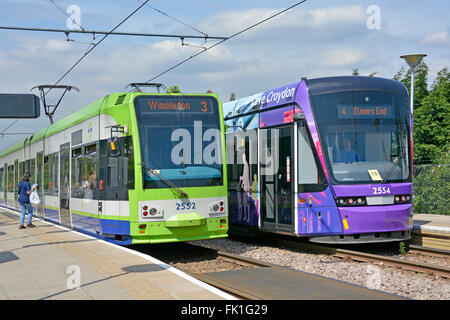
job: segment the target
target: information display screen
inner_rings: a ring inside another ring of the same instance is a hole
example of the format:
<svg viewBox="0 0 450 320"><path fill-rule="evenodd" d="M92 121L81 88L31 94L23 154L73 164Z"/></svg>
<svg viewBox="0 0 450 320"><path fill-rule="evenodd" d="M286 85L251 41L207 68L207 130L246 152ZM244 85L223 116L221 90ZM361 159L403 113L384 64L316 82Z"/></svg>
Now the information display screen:
<svg viewBox="0 0 450 320"><path fill-rule="evenodd" d="M386 105L363 105L341 104L337 104L338 119L357 119L380 118L393 118L393 106L388 104Z"/></svg>
<svg viewBox="0 0 450 320"><path fill-rule="evenodd" d="M38 118L40 115L40 99L36 95L32 94L0 94L0 118Z"/></svg>
<svg viewBox="0 0 450 320"><path fill-rule="evenodd" d="M138 107L142 114L147 114L151 113L158 114L174 114L178 113L191 114L212 114L217 112L217 101L215 98L208 96L143 96L136 97L135 102L135 106Z"/></svg>

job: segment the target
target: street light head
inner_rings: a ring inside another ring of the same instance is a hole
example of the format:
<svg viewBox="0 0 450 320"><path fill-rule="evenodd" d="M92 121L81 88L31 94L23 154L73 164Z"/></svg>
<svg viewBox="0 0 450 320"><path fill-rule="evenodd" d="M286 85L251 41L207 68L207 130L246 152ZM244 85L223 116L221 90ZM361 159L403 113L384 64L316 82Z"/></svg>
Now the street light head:
<svg viewBox="0 0 450 320"><path fill-rule="evenodd" d="M423 58L427 56L426 54L412 54L408 55L404 55L399 58L403 58L408 64L411 68L414 68L420 63Z"/></svg>

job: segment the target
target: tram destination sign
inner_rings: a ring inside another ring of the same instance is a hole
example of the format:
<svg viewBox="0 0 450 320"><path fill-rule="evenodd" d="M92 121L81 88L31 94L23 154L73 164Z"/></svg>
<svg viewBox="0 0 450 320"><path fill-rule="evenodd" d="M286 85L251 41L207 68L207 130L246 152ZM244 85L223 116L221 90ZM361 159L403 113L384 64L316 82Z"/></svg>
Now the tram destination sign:
<svg viewBox="0 0 450 320"><path fill-rule="evenodd" d="M337 109L338 115L338 119L357 119L380 118L393 118L393 106L389 104L383 105L366 105L338 104Z"/></svg>
<svg viewBox="0 0 450 320"><path fill-rule="evenodd" d="M217 108L217 100L211 97L205 96L182 96L178 97L170 96L138 96L135 101L135 106L144 114L174 114L178 113L197 114L209 114L214 113Z"/></svg>
<svg viewBox="0 0 450 320"><path fill-rule="evenodd" d="M0 94L0 118L36 118L40 117L40 101L39 97L33 94Z"/></svg>

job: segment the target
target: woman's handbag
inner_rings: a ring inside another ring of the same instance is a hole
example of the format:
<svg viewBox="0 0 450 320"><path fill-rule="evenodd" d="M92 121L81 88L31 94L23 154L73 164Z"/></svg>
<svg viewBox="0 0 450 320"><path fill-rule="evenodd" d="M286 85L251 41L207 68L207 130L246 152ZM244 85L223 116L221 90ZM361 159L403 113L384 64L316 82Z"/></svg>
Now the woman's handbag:
<svg viewBox="0 0 450 320"><path fill-rule="evenodd" d="M30 195L30 203L34 205L38 205L42 202L41 201L37 192L35 191L33 191Z"/></svg>

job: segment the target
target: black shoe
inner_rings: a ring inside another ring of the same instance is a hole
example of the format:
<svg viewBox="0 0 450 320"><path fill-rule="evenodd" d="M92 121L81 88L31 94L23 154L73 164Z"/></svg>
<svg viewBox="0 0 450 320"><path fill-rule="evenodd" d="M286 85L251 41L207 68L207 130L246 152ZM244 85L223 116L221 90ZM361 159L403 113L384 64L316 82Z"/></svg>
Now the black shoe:
<svg viewBox="0 0 450 320"><path fill-rule="evenodd" d="M26 229L26 227L22 225L21 226L20 224L19 229Z"/></svg>
<svg viewBox="0 0 450 320"><path fill-rule="evenodd" d="M37 227L35 225L31 224L27 224L27 227L34 228L32 227Z"/></svg>

